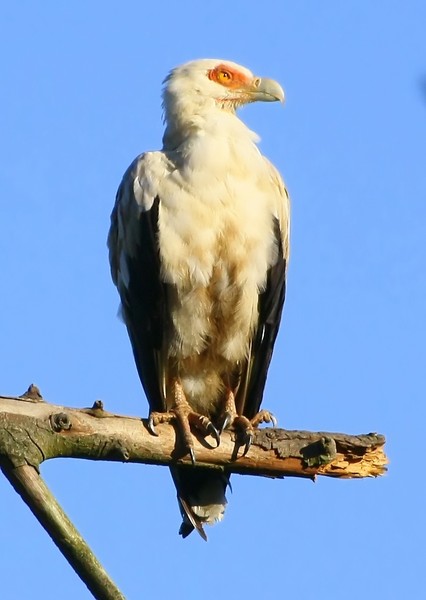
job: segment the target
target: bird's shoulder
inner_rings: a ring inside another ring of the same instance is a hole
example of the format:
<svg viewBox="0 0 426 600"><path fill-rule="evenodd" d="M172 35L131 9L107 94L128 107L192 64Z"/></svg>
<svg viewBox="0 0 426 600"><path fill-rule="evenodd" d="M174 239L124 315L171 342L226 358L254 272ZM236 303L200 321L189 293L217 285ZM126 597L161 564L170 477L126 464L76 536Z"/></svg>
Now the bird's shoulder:
<svg viewBox="0 0 426 600"><path fill-rule="evenodd" d="M289 255L290 235L290 196L284 181L279 171L270 160L263 156L268 173L269 184L271 184L274 190L274 194L271 196L275 199L274 206L274 215L278 221L282 239L284 256L288 262Z"/></svg>
<svg viewBox="0 0 426 600"><path fill-rule="evenodd" d="M126 171L117 192L116 205L118 204L123 208L129 205L134 209L145 210L149 210L152 206L154 200L159 193L163 179L173 170L174 166L167 154L161 151L153 151L144 153L135 158Z"/></svg>
<svg viewBox="0 0 426 600"><path fill-rule="evenodd" d="M149 214L155 205L156 200L160 194L162 181L173 168L171 162L165 153L158 151L142 153L134 159L124 174L121 182L117 191L115 204L111 216L111 224L107 241L109 252L112 276L115 283L119 279L120 271L123 262L122 257L132 255L140 242L140 219L143 214Z"/></svg>

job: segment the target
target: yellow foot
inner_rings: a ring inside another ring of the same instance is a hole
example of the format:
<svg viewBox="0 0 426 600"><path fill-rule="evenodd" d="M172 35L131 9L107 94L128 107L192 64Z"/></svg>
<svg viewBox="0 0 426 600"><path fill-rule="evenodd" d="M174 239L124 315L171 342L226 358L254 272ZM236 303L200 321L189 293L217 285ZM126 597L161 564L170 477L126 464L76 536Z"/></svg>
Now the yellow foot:
<svg viewBox="0 0 426 600"><path fill-rule="evenodd" d="M225 408L222 417L222 424L220 430L221 434L225 428L233 428L237 433L239 441L245 445L243 455L244 457L249 450L254 438L254 430L262 423L271 423L274 427L278 424L275 416L270 412L266 410L260 410L251 420L243 415L238 415L235 406L235 397L232 391L228 391L225 402Z"/></svg>
<svg viewBox="0 0 426 600"><path fill-rule="evenodd" d="M161 423L167 423L173 420L177 422L179 430L183 438L185 446L191 457L193 465L196 462L191 427L205 436L210 435L215 439L217 446L219 446L220 440L220 434L209 418L193 411L186 399L184 393L182 386L178 380L176 380L173 387L174 401L174 406L169 412L151 412L148 421L148 429L153 435L158 436L155 426Z"/></svg>

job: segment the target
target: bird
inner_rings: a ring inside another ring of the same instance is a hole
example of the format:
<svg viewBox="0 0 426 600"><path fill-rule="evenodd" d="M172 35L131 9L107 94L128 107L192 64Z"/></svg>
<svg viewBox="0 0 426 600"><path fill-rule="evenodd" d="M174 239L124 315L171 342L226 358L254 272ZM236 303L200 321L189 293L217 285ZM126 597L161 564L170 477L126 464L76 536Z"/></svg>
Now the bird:
<svg viewBox="0 0 426 600"><path fill-rule="evenodd" d="M270 411L260 409L268 369L277 335L284 303L289 252L290 208L289 194L279 172L258 148L259 137L237 116L237 109L249 103L284 101L284 91L276 80L256 76L249 69L229 60L200 58L172 69L163 82L162 104L165 127L162 150L142 152L129 166L118 189L108 236L109 255L112 278L121 299L121 314L128 331L138 372L150 409L148 428L153 435L159 435L155 427L160 423L174 421L184 450L191 457L194 468L171 466L171 473L175 484L182 521L179 532L185 539L194 529L207 541L204 525L222 520L225 510L229 474L197 467L193 441L194 433L212 437L218 446L223 430L233 427L246 454L249 450L255 430L260 423L277 423Z"/></svg>

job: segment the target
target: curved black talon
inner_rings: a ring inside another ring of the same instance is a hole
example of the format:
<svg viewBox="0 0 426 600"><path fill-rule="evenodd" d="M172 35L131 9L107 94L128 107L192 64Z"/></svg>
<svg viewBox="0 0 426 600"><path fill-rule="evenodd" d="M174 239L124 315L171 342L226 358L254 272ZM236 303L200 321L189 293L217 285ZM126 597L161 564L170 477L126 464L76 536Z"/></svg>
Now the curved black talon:
<svg viewBox="0 0 426 600"><path fill-rule="evenodd" d="M252 444L254 438L254 434L253 432L250 432L246 433L247 438L243 454L242 456L246 456Z"/></svg>
<svg viewBox="0 0 426 600"><path fill-rule="evenodd" d="M147 426L149 432L153 435L157 437L159 436L159 435L156 430L154 424L153 419L150 414L148 421Z"/></svg>
<svg viewBox="0 0 426 600"><path fill-rule="evenodd" d="M224 417L220 430L220 434L224 433L223 432L228 426L231 422L233 418L233 415L229 412L225 412Z"/></svg>
<svg viewBox="0 0 426 600"><path fill-rule="evenodd" d="M194 449L191 447L187 449L190 455L192 464L194 466L196 465L196 461Z"/></svg>
<svg viewBox="0 0 426 600"><path fill-rule="evenodd" d="M209 423L207 426L207 432L215 439L217 446L215 447L219 447L220 443L220 434L219 432L214 425L210 422Z"/></svg>

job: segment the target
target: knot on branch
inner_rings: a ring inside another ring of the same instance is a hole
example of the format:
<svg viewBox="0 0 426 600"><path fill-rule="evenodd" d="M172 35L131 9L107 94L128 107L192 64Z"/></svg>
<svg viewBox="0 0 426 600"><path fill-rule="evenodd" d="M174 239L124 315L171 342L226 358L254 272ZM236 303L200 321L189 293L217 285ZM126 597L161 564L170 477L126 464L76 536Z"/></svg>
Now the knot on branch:
<svg viewBox="0 0 426 600"><path fill-rule="evenodd" d="M329 463L333 461L337 454L337 449L335 440L333 438L322 436L319 440L304 447L300 451L302 455L304 464L308 467L318 467Z"/></svg>
<svg viewBox="0 0 426 600"><path fill-rule="evenodd" d="M64 430L70 430L72 426L71 420L67 414L63 412L59 413L55 413L50 416L50 423L53 430L58 433Z"/></svg>
<svg viewBox="0 0 426 600"><path fill-rule="evenodd" d="M111 444L108 449L108 453L111 458L117 458L122 461L127 462L130 458L130 454L129 450L124 443L119 440L114 440Z"/></svg>

